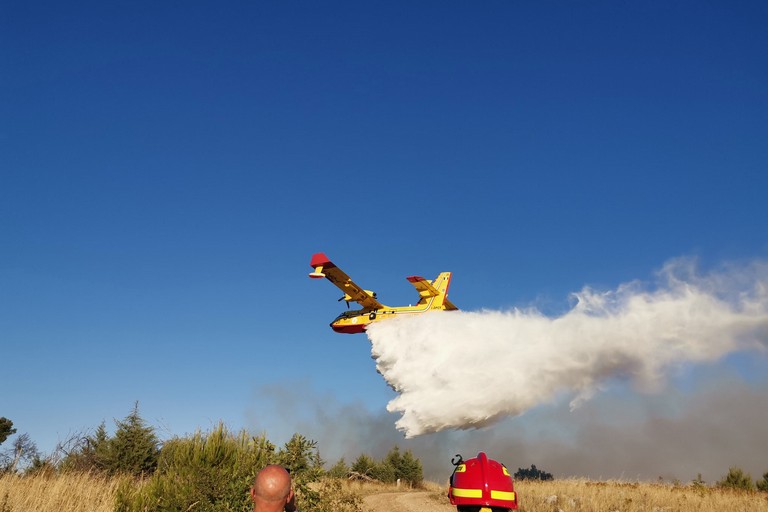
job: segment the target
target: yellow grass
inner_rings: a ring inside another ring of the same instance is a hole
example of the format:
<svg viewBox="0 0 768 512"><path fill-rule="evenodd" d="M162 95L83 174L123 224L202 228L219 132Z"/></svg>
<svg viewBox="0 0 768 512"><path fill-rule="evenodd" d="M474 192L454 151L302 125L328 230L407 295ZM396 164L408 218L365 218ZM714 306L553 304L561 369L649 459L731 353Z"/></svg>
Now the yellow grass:
<svg viewBox="0 0 768 512"><path fill-rule="evenodd" d="M768 512L768 493L753 492L747 493L689 486L679 486L668 484L632 483L614 481L602 482L573 479L545 482L516 481L515 486L519 496L520 512ZM107 478L86 474L72 474L22 477L7 474L0 476L0 512L110 512L114 510L114 499L122 480L118 478ZM408 487L373 483L343 482L343 490L354 492L362 496L381 492L408 491ZM427 482L424 487L434 498L436 503L447 503L447 485Z"/></svg>
<svg viewBox="0 0 768 512"><path fill-rule="evenodd" d="M668 484L636 483L613 481L603 482L575 479L547 481L519 481L514 483L519 499L519 511L525 512L768 512L768 493L760 492L739 492L705 487L683 486ZM444 496L445 491L435 497Z"/></svg>
<svg viewBox="0 0 768 512"><path fill-rule="evenodd" d="M516 481L515 486L520 502L519 512L768 512L768 493L754 492L750 493L700 487L647 483L632 483L616 481L600 482L578 479L546 481ZM382 492L405 491L409 489L386 484L366 482L347 482L345 488L363 495ZM447 484L425 482L422 490L430 491L436 503L448 503Z"/></svg>
<svg viewBox="0 0 768 512"><path fill-rule="evenodd" d="M376 481L348 480L341 480L343 490L355 493L361 496L366 496L371 494L395 492L416 492L425 490L438 492L445 486L430 482L424 482L424 486L417 488L413 488L407 484L401 484L399 487L395 484L384 483Z"/></svg>
<svg viewBox="0 0 768 512"><path fill-rule="evenodd" d="M86 474L67 474L51 476L41 475L26 477L9 474L0 475L0 512L113 512L115 495L122 480L118 478L107 478Z"/></svg>

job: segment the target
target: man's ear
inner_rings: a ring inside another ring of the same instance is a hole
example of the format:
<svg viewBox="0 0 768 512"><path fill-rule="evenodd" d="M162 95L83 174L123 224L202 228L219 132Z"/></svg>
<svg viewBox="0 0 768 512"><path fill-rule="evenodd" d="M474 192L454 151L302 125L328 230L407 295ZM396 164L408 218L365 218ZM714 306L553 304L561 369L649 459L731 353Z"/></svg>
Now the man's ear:
<svg viewBox="0 0 768 512"><path fill-rule="evenodd" d="M295 497L293 488L292 487L289 491L289 493L286 499L286 504L292 502L294 498Z"/></svg>
<svg viewBox="0 0 768 512"><path fill-rule="evenodd" d="M252 486L249 493L252 500L253 501L255 501L255 490L253 486Z"/></svg>

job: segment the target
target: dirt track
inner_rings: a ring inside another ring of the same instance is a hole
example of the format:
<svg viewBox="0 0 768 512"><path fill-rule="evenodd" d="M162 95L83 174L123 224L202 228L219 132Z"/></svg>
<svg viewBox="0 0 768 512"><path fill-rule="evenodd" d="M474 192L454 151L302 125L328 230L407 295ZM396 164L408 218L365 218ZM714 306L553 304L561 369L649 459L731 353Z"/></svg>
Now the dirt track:
<svg viewBox="0 0 768 512"><path fill-rule="evenodd" d="M432 497L433 493L424 491L420 492L413 491L409 492L392 492L369 495L364 498L364 512L455 512L455 508L448 503L446 498L445 503L441 503Z"/></svg>

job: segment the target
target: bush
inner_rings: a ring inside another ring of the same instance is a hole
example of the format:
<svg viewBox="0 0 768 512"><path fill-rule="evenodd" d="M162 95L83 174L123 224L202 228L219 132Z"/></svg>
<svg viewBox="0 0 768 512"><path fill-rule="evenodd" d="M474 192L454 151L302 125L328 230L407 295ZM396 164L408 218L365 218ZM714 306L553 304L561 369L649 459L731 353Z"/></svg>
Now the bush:
<svg viewBox="0 0 768 512"><path fill-rule="evenodd" d="M223 423L206 435L199 432L188 438L175 438L165 443L161 452L156 471L146 483L138 488L125 484L118 493L116 511L121 512L164 510L191 510L209 512L240 510L248 510L251 505L248 490L252 484L258 471L275 459L274 446L263 436L252 437L243 430L237 435L229 433Z"/></svg>
<svg viewBox="0 0 768 512"><path fill-rule="evenodd" d="M764 492L768 492L768 472L765 472L762 479L756 483L756 486L758 490Z"/></svg>
<svg viewBox="0 0 768 512"><path fill-rule="evenodd" d="M754 490L751 475L743 473L743 470L737 467L730 467L727 475L717 482L717 486L721 488L728 488L732 489L750 491Z"/></svg>
<svg viewBox="0 0 768 512"><path fill-rule="evenodd" d="M298 510L311 510L315 509L320 499L320 494L309 487L309 483L316 482L324 473L322 459L317 448L317 442L309 439L302 435L295 433L292 437L277 454L277 462L285 467L291 473L297 504Z"/></svg>
<svg viewBox="0 0 768 512"><path fill-rule="evenodd" d="M362 512L362 499L359 494L344 489L340 480L333 478L323 479L320 485L319 491L320 499L311 510L314 512Z"/></svg>

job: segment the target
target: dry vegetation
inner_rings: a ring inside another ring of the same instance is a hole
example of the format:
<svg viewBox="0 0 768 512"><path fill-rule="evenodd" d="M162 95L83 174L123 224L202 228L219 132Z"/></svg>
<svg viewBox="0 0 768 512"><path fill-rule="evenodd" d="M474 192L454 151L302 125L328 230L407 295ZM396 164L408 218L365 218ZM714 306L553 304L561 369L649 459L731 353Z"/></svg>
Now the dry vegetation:
<svg viewBox="0 0 768 512"><path fill-rule="evenodd" d="M65 474L53 476L39 475L26 477L10 474L2 474L0 478L0 512L113 512L116 492L123 480L119 478L100 477L89 474Z"/></svg>
<svg viewBox="0 0 768 512"><path fill-rule="evenodd" d="M514 483L520 502L520 510L526 512L721 512L768 512L768 493L760 492L749 492L710 488L705 486L685 486L668 484L634 483L613 481L601 482L576 479L545 481L521 481ZM438 499L443 499L445 489L434 495Z"/></svg>
<svg viewBox="0 0 768 512"><path fill-rule="evenodd" d="M570 479L545 482L516 482L516 489L520 497L521 511L528 512L762 512L768 512L768 493L728 491L703 487L662 484L615 482L597 482L585 480ZM0 512L112 512L115 496L123 480L116 478L104 478L86 474L66 474L55 476L40 476L23 477L7 474L0 477ZM377 493L398 491L409 492L408 488L373 483L355 482L343 482L343 490L364 496ZM436 505L447 503L447 486L433 483L424 483Z"/></svg>
<svg viewBox="0 0 768 512"><path fill-rule="evenodd" d="M517 481L514 486L520 496L520 512L753 512L768 512L768 493L736 491L703 486L643 483L632 483L616 481L600 482L576 479L545 481ZM377 493L399 491L408 492L407 487L398 489L391 485L359 481L344 483L344 489L364 496ZM447 504L447 485L424 481L424 487L431 495L436 504Z"/></svg>
<svg viewBox="0 0 768 512"><path fill-rule="evenodd" d="M347 491L356 493L363 497L371 494L396 492L423 491L423 488L413 488L404 484L399 487L392 484L388 484L374 481L352 480L342 481L342 488ZM424 486L432 486L429 490L437 491L437 484L433 484L429 482L424 482Z"/></svg>

